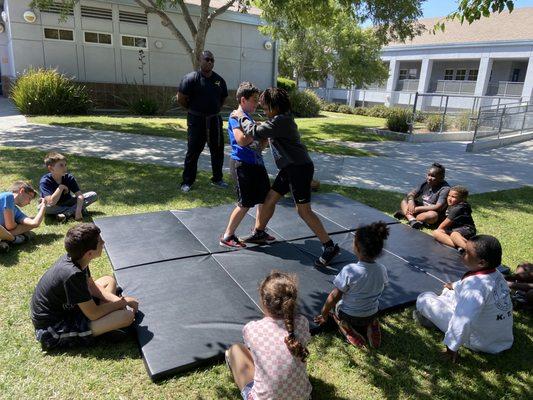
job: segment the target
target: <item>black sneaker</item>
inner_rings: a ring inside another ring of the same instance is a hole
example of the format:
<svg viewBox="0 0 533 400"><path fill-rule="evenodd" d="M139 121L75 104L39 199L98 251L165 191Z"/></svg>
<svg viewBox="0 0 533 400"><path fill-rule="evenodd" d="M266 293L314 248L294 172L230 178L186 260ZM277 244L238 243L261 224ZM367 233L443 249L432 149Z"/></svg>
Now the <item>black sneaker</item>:
<svg viewBox="0 0 533 400"><path fill-rule="evenodd" d="M434 323L424 316L417 310L415 309L412 314L413 318L413 319L417 324L429 329L438 329L438 328Z"/></svg>
<svg viewBox="0 0 533 400"><path fill-rule="evenodd" d="M393 215L393 217L399 220L404 219L402 218L406 218L405 217L402 211L400 210L396 211Z"/></svg>
<svg viewBox="0 0 533 400"><path fill-rule="evenodd" d="M335 256L337 256L340 250L338 244L334 244L333 246L325 247L324 248L322 255L316 260L315 261L315 266L318 267L324 267L330 264L330 263Z"/></svg>
<svg viewBox="0 0 533 400"><path fill-rule="evenodd" d="M10 248L9 244L8 243L4 241L0 241L0 253L5 253L9 252Z"/></svg>
<svg viewBox="0 0 533 400"><path fill-rule="evenodd" d="M116 329L105 333L101 335L100 334L100 338L110 343L118 343L122 342L127 339L130 335L130 333L127 328L122 328L120 329Z"/></svg>
<svg viewBox="0 0 533 400"><path fill-rule="evenodd" d="M409 222L409 226L411 226L411 228L419 230L423 228L424 226L424 224L420 221L416 220L412 220L410 221Z"/></svg>
<svg viewBox="0 0 533 400"><path fill-rule="evenodd" d="M260 231L254 230L250 235L240 238L240 242L241 241L245 243L266 244L273 242L276 240L274 236L269 235L266 231Z"/></svg>
<svg viewBox="0 0 533 400"><path fill-rule="evenodd" d="M219 245L224 247L231 248L245 248L246 246L247 245L240 240L234 235L232 235L228 237L221 237L219 241Z"/></svg>

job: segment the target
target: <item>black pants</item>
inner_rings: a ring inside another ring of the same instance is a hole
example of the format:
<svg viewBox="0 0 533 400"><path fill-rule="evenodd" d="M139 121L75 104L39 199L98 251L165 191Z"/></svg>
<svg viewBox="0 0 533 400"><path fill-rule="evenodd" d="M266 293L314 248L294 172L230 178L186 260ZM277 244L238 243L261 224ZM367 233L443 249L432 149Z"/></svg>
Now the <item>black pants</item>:
<svg viewBox="0 0 533 400"><path fill-rule="evenodd" d="M217 182L223 179L222 169L224 158L224 144L222 128L222 119L220 115L216 115L208 117L193 115L189 113L187 116L188 136L188 147L185 159L182 180L182 184L192 185L196 181L198 159L207 142L210 151L212 172L212 181Z"/></svg>

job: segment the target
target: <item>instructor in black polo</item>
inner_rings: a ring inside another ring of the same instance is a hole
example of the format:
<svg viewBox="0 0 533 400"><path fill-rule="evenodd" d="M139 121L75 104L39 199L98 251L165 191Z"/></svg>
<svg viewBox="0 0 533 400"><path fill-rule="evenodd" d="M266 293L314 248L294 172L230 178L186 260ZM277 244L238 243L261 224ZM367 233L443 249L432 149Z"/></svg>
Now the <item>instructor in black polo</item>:
<svg viewBox="0 0 533 400"><path fill-rule="evenodd" d="M201 53L200 60L200 69L184 76L179 86L177 97L179 104L187 109L188 147L185 159L183 175L180 187L183 192L188 192L196 179L198 159L207 142L210 151L212 171L212 184L221 188L226 188L227 184L223 181L222 169L224 157L224 145L222 123L222 119L219 113L228 95L226 83L222 77L213 71L214 59L212 52L206 50Z"/></svg>

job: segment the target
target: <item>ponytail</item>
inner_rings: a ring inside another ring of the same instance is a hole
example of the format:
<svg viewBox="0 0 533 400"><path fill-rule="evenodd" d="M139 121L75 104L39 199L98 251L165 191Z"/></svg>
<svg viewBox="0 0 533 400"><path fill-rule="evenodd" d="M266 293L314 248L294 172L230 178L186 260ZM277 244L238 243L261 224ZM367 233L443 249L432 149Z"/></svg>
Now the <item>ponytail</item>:
<svg viewBox="0 0 533 400"><path fill-rule="evenodd" d="M297 299L297 283L296 276L274 270L264 279L260 286L260 295L263 304L271 315L277 318L283 319L288 335L284 341L290 353L295 357L304 362L309 354L308 349L296 338L294 317Z"/></svg>

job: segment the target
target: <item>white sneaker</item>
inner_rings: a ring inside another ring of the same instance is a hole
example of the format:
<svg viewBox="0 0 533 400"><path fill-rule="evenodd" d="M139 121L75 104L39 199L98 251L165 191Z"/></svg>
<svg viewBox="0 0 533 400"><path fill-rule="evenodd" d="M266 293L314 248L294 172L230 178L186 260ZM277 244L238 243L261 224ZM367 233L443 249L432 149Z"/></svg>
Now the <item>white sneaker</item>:
<svg viewBox="0 0 533 400"><path fill-rule="evenodd" d="M187 184L182 184L180 188L182 192L187 193L191 190L191 186Z"/></svg>

